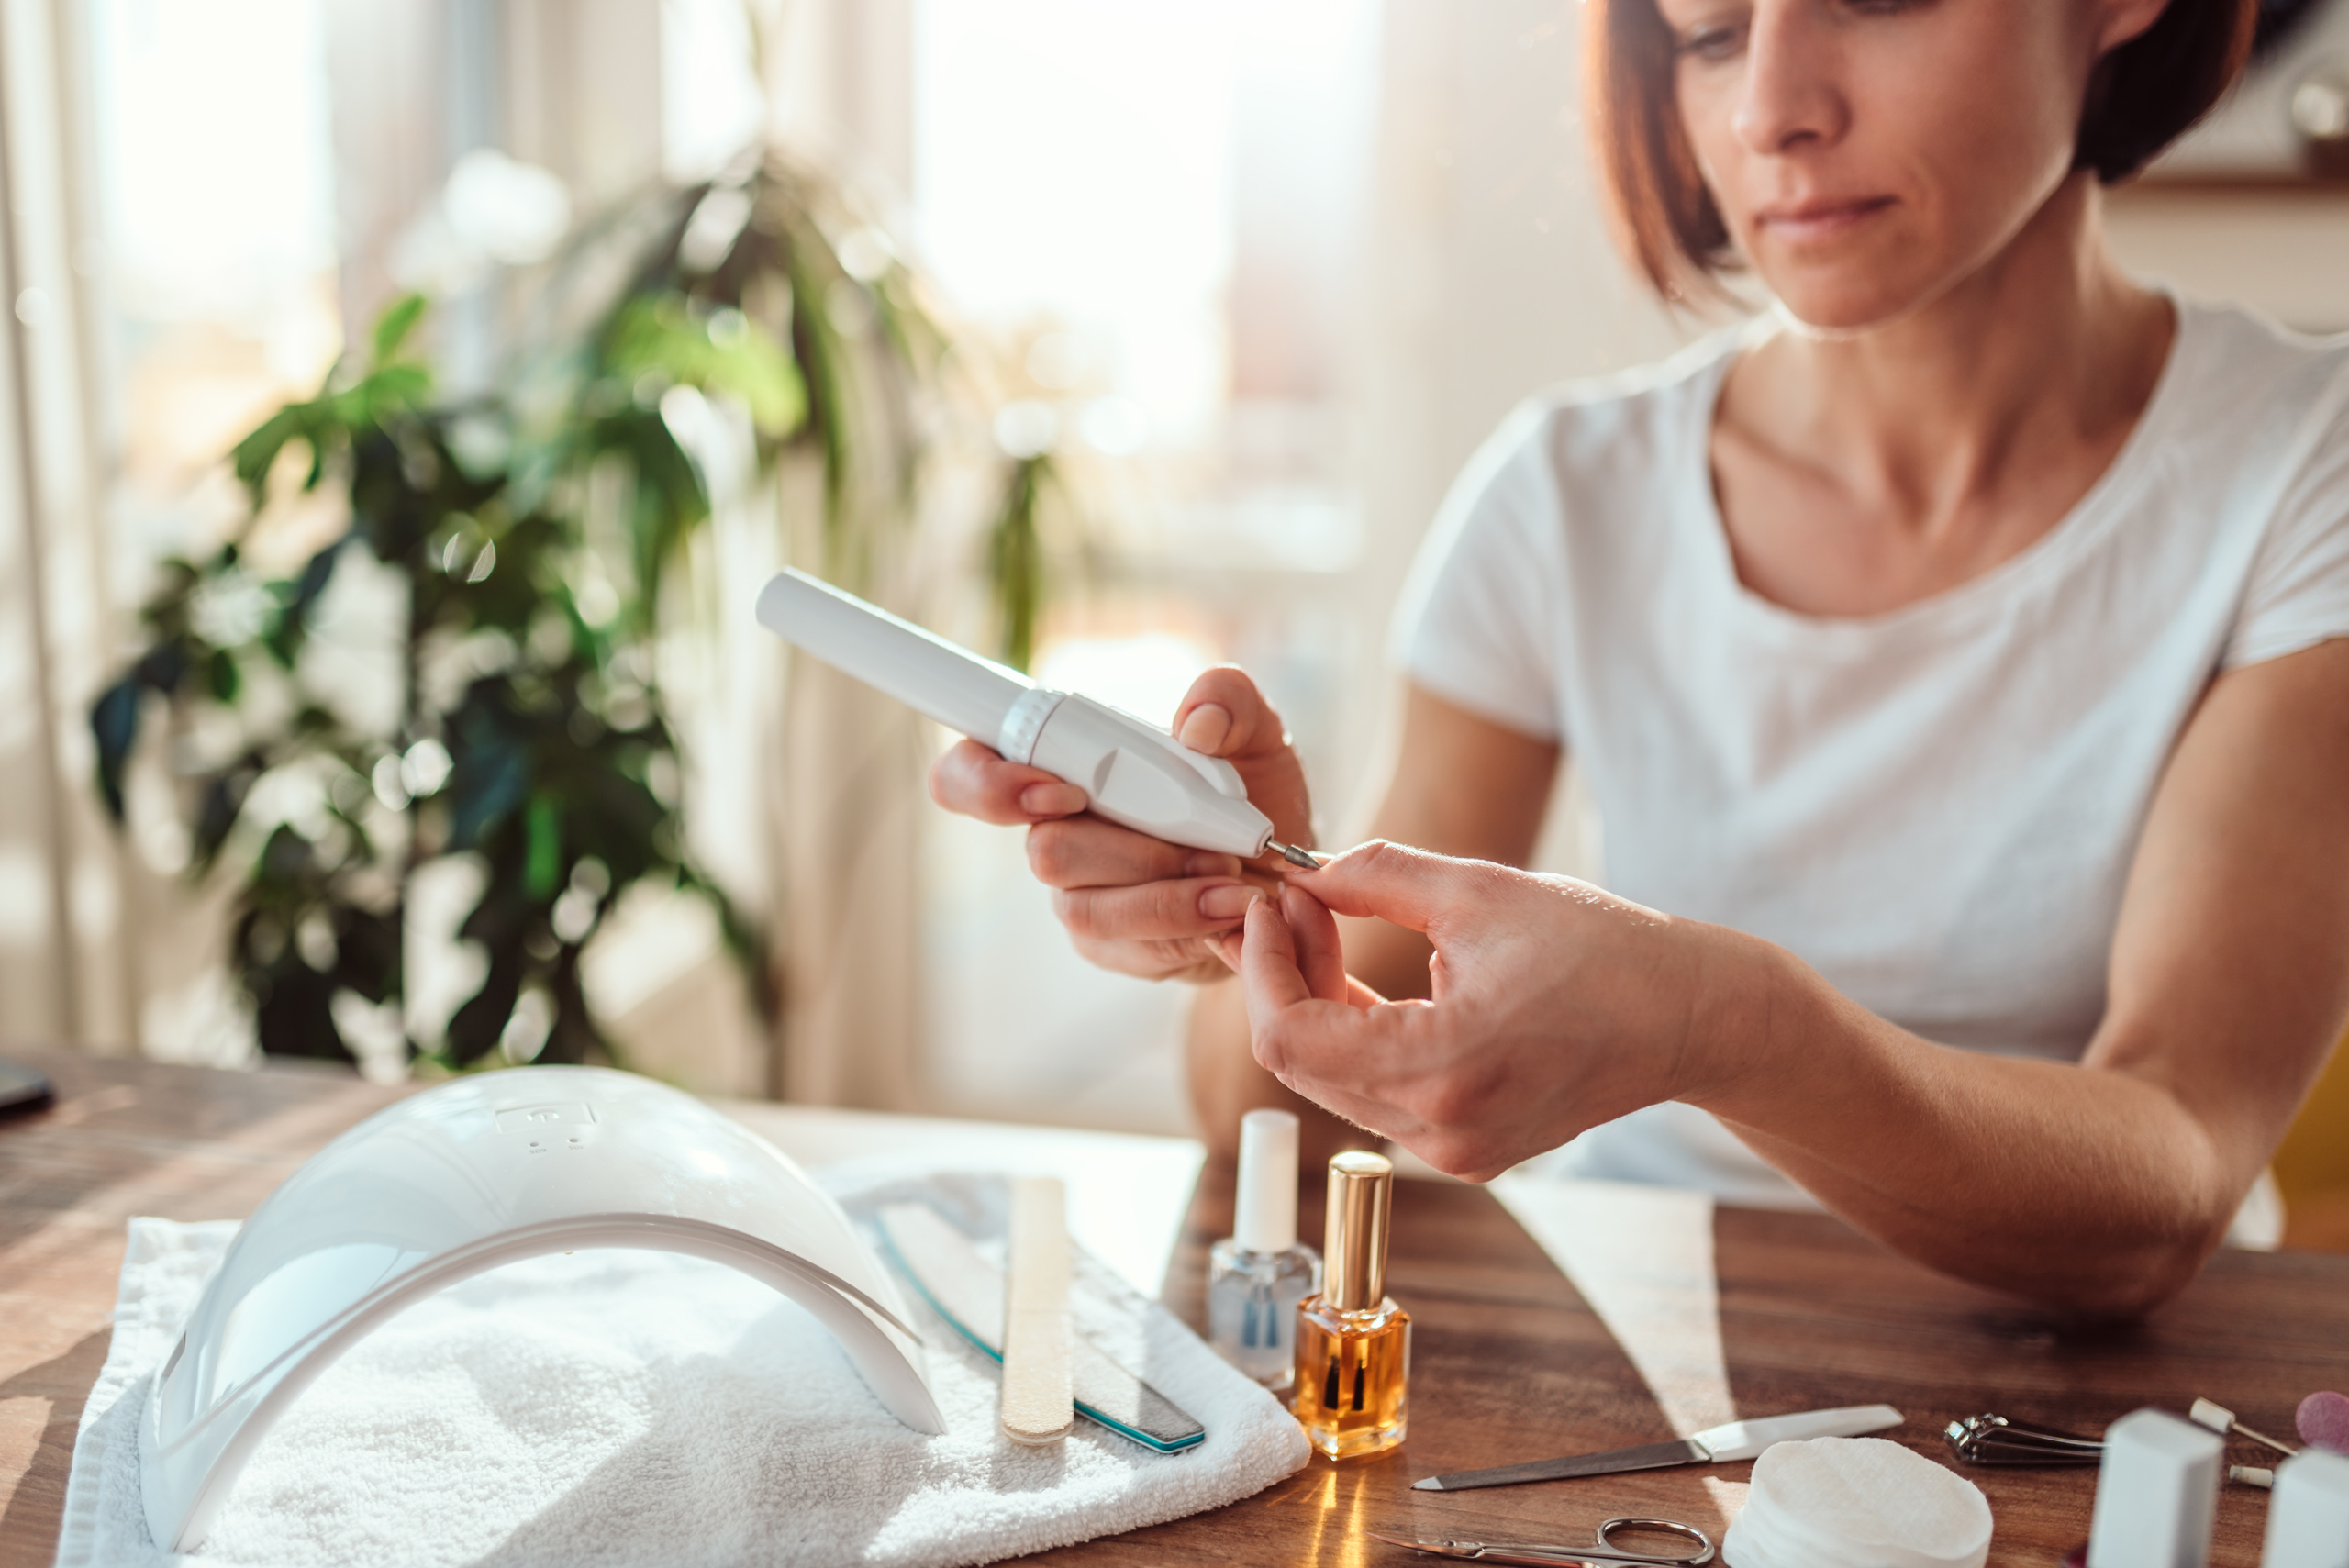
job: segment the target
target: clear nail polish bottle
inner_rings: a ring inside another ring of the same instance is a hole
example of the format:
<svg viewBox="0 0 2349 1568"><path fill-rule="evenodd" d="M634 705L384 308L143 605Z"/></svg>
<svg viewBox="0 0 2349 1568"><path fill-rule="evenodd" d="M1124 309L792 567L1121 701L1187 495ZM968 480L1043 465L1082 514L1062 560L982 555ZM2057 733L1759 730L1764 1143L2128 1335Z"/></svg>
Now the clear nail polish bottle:
<svg viewBox="0 0 2349 1568"><path fill-rule="evenodd" d="M1286 1391L1295 1374L1294 1337L1297 1303L1319 1287L1319 1256L1297 1241L1298 1121L1293 1114L1275 1109L1250 1112L1242 1120L1234 1236L1216 1243L1210 1251L1208 1298L1210 1345L1231 1364L1272 1391Z"/></svg>
<svg viewBox="0 0 2349 1568"><path fill-rule="evenodd" d="M1325 1288L1299 1304L1296 1334L1297 1373L1291 1406L1313 1448L1333 1460L1379 1452L1401 1444L1406 1429L1411 1319L1384 1291L1393 1165L1382 1155L1355 1150L1332 1157L1329 1172Z"/></svg>

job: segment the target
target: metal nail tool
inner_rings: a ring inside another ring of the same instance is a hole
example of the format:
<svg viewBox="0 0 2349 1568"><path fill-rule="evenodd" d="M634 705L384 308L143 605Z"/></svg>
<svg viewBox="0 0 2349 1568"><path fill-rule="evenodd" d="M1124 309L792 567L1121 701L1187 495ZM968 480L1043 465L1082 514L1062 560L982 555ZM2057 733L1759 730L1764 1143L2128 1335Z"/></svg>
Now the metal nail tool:
<svg viewBox="0 0 2349 1568"><path fill-rule="evenodd" d="M1995 1466L2031 1466L2096 1465L2101 1462L2103 1444L2101 1440L1993 1414L1983 1414L1950 1423L1943 1433L1955 1457L1967 1463Z"/></svg>
<svg viewBox="0 0 2349 1568"><path fill-rule="evenodd" d="M1327 858L1297 846L1268 841L1265 847L1268 851L1275 853L1290 863L1308 870L1317 870L1326 863Z"/></svg>
<svg viewBox="0 0 2349 1568"><path fill-rule="evenodd" d="M1609 1568L1612 1565L1629 1565L1632 1568L1698 1568L1716 1560L1716 1547L1710 1537L1699 1528L1684 1522L1654 1518L1620 1518L1605 1520L1597 1528L1595 1545L1578 1547L1565 1544L1483 1542L1452 1540L1410 1540L1366 1530L1372 1539L1431 1554L1489 1563L1527 1565L1531 1568ZM1697 1551L1682 1555L1665 1555L1620 1549L1612 1544L1614 1535L1641 1532L1671 1534L1690 1541Z"/></svg>
<svg viewBox="0 0 2349 1568"><path fill-rule="evenodd" d="M1987 1466L2035 1467L2101 1464L2104 1450L2102 1440L1986 1413L1950 1423L1943 1432L1954 1455L1964 1462ZM2256 1466L2229 1465L2225 1474L2229 1482L2265 1489L2273 1486L2273 1470ZM2202 1421L2214 1431L2226 1429Z"/></svg>
<svg viewBox="0 0 2349 1568"><path fill-rule="evenodd" d="M2237 1435L2265 1446L2286 1457L2290 1457L2299 1451L2296 1448L2252 1429L2236 1420L2233 1412L2206 1398L2198 1398L2190 1409L2189 1419L2223 1436Z"/></svg>
<svg viewBox="0 0 2349 1568"><path fill-rule="evenodd" d="M1857 1436L1898 1426L1902 1415L1888 1406L1874 1405L1809 1412L1723 1424L1673 1441L1500 1467L1427 1477L1413 1483L1413 1489L1445 1492L1678 1466L1752 1460L1776 1441Z"/></svg>

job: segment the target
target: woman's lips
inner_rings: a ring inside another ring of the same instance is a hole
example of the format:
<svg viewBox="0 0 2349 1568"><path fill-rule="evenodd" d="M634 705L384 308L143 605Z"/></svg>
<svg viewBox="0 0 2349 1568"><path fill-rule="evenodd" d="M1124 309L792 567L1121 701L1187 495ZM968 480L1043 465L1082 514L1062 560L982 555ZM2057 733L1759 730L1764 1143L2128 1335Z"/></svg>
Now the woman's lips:
<svg viewBox="0 0 2349 1568"><path fill-rule="evenodd" d="M1755 228L1798 245L1835 239L1892 206L1895 199L1887 195L1843 200L1818 200L1762 208L1755 213Z"/></svg>

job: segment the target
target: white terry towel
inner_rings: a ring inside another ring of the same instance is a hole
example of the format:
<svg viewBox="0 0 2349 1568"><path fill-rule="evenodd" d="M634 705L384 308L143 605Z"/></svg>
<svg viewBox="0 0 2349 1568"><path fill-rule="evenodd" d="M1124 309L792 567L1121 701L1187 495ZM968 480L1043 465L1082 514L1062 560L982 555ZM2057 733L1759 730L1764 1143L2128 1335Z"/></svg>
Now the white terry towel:
<svg viewBox="0 0 2349 1568"><path fill-rule="evenodd" d="M361 1342L294 1404L241 1475L197 1562L292 1568L317 1565L862 1564L930 1568L981 1563L1175 1518L1241 1499L1305 1465L1309 1451L1289 1413L1166 1313L1080 1251L1080 1298L1116 1303L1080 1313L1107 1350L1202 1422L1209 1436L1191 1453L1160 1456L1084 1421L1058 1446L1023 1449L1000 1432L996 1370L907 1291L949 1431L928 1437L899 1425L874 1398L828 1333L793 1302L719 1265L650 1251L591 1251L511 1265L421 1302ZM137 1427L154 1374L237 1227L131 1220L111 1351L84 1411L72 1463L59 1568L145 1568L173 1561L151 1541L139 1502ZM919 1197L975 1236L999 1235L1007 1201L999 1177L938 1175L835 1190L860 1219L878 1202Z"/></svg>

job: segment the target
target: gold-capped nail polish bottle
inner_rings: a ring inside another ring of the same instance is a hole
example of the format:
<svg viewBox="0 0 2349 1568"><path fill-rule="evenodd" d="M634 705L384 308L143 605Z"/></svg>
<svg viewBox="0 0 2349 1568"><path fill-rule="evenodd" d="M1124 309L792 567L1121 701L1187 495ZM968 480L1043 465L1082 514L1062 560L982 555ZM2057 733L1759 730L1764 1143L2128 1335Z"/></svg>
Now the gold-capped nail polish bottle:
<svg viewBox="0 0 2349 1568"><path fill-rule="evenodd" d="M1297 1319L1297 1381L1292 1407L1314 1449L1333 1460L1379 1452L1399 1445L1405 1440L1410 1327L1408 1316L1384 1293L1393 1176L1392 1162L1375 1153L1353 1150L1335 1156L1330 1162L1322 1291L1299 1302Z"/></svg>

